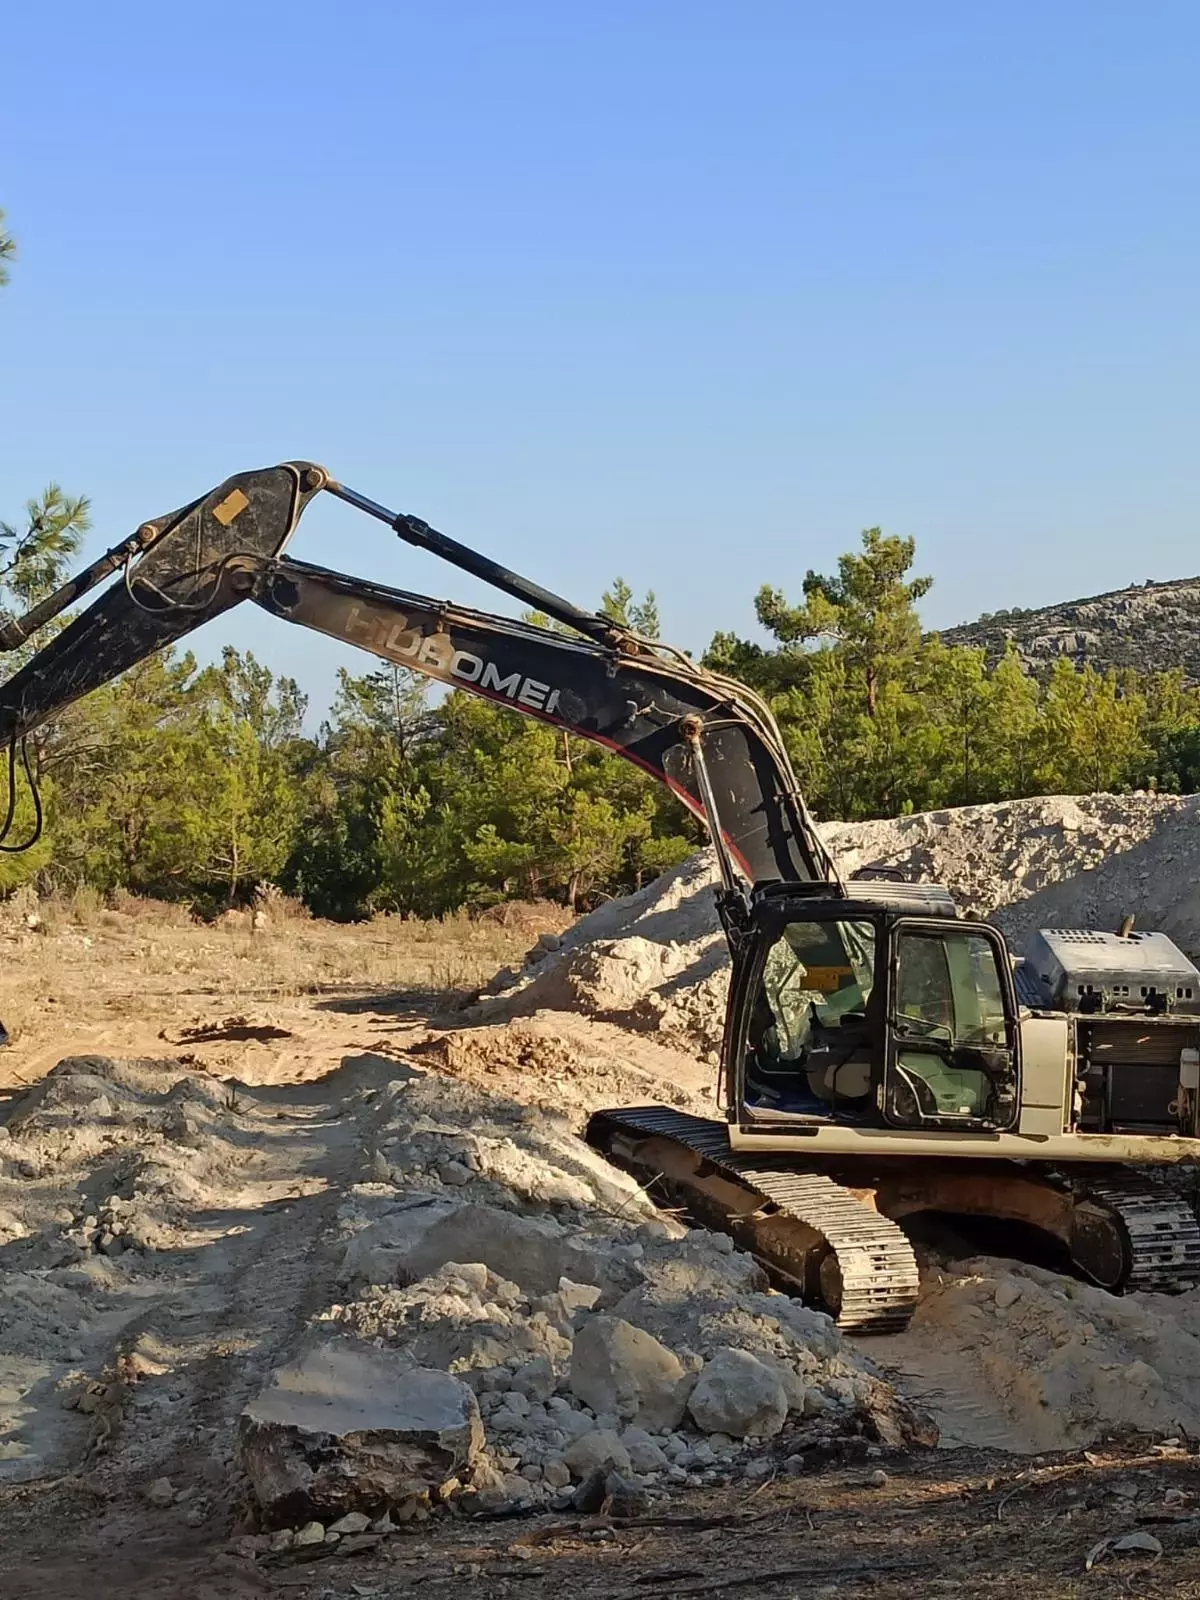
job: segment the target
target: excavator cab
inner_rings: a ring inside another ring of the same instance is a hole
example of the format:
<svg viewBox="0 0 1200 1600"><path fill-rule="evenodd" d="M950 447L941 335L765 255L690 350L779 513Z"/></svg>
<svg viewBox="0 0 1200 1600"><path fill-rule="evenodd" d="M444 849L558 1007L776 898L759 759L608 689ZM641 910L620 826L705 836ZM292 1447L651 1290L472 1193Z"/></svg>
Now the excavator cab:
<svg viewBox="0 0 1200 1600"><path fill-rule="evenodd" d="M725 1068L732 1120L793 1132L806 1124L848 1123L867 1127L993 1133L1013 1127L1019 1108L1019 1033L1010 966L1002 936L986 926L937 917L911 916L870 902L802 894L792 885L786 895L754 898L747 932L736 948L726 1041Z"/></svg>

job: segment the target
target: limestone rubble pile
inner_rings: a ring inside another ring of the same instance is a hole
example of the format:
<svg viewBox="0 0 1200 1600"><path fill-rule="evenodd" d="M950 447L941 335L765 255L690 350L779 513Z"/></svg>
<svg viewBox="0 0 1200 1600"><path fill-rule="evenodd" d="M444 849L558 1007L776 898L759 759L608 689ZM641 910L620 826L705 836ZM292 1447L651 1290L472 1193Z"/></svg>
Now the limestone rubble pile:
<svg viewBox="0 0 1200 1600"><path fill-rule="evenodd" d="M55 1473L103 1448L108 1483L128 1483L142 1503L199 1524L248 1490L267 1541L382 1537L387 1518L426 1515L443 1499L465 1494L483 1504L634 1503L677 1486L761 1473L765 1451L799 1454L830 1437L880 1444L929 1438L928 1427L861 1347L841 1338L829 1319L769 1290L760 1268L726 1239L664 1217L631 1179L588 1148L563 1118L452 1078L379 1057L286 1092L214 1083L169 1060L113 1061L96 1057L68 1060L7 1104L0 1142L0 1376L0 1478ZM214 1474L202 1489L175 1476L192 1415L204 1417L202 1457ZM219 1349L219 1394L189 1394L209 1368L193 1351Z"/></svg>
<svg viewBox="0 0 1200 1600"><path fill-rule="evenodd" d="M817 1432L900 1443L929 1437L928 1423L889 1387L865 1350L842 1339L829 1319L769 1290L761 1269L726 1239L664 1219L630 1179L599 1161L579 1141L462 1085L455 1085L452 1122L444 1081L430 1078L394 1085L381 1098L372 1139L388 1171L387 1182L358 1186L343 1209L342 1300L323 1317L333 1336L395 1352L419 1371L442 1370L477 1396L487 1446L465 1475L473 1489L496 1503L582 1496L597 1472L621 1474L626 1491L737 1477L789 1425L798 1449ZM447 1139L472 1173L465 1186L438 1181ZM497 1152L506 1148L507 1193L497 1185ZM534 1165L550 1167L539 1183L530 1180Z"/></svg>

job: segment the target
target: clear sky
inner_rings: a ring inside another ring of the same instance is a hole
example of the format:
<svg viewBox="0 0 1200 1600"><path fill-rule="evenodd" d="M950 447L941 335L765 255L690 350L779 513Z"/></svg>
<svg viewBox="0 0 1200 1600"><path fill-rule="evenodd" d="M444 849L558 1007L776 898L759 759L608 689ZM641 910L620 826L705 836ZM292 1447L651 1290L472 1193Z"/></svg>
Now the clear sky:
<svg viewBox="0 0 1200 1600"><path fill-rule="evenodd" d="M665 636L698 650L717 626L753 630L752 594L763 581L797 592L806 568L828 569L867 524L917 536L921 568L935 574L929 624L1199 571L1200 377L1200 6L1193 0L1046 0L716 4L713 0L453 0L445 5L255 0L194 6L61 0L8 7L0 47L0 198L21 253L0 302L0 516L52 478L95 502L94 551L242 469L300 456L591 606L614 574L659 592ZM294 553L379 580L479 604L487 592L340 507L304 522ZM200 652L246 643L326 704L336 663L365 669L370 659L246 609L196 636Z"/></svg>

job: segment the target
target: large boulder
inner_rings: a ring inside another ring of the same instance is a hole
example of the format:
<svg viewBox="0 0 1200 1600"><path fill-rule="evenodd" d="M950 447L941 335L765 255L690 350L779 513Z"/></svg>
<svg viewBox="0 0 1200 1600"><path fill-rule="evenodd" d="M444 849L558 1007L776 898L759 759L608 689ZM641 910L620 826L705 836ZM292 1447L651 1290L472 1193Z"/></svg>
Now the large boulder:
<svg viewBox="0 0 1200 1600"><path fill-rule="evenodd" d="M483 1447L484 1433L474 1392L446 1372L412 1366L400 1353L337 1339L309 1352L274 1373L266 1388L242 1413L239 1429L239 1456L268 1527L292 1525L314 1518L326 1522L356 1510L375 1515L468 1470Z"/></svg>
<svg viewBox="0 0 1200 1600"><path fill-rule="evenodd" d="M619 1318L599 1314L588 1319L575 1335L568 1378L572 1392L597 1414L612 1413L654 1431L677 1427L683 1417L694 1378L671 1350L650 1334Z"/></svg>
<svg viewBox="0 0 1200 1600"><path fill-rule="evenodd" d="M782 1430L788 1413L788 1395L777 1371L746 1351L724 1348L706 1364L690 1396L688 1408L695 1423L706 1432L721 1433L737 1438L764 1438L774 1436Z"/></svg>

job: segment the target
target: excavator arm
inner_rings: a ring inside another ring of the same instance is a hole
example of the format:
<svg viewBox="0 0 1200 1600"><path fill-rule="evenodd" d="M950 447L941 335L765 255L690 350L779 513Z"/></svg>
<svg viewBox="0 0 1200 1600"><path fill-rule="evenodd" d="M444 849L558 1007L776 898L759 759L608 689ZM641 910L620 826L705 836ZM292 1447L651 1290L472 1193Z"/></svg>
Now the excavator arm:
<svg viewBox="0 0 1200 1600"><path fill-rule="evenodd" d="M145 525L21 619L0 619L0 649L18 647L117 570L122 577L27 660L0 689L0 745L12 746L69 704L246 599L281 619L338 638L451 687L478 694L598 744L652 774L708 825L717 845L727 892L735 889L734 872L750 882L839 882L799 793L777 728L766 705L744 686L697 666L687 656L569 603L407 515L394 513L339 484L312 463L294 462L231 478L207 496ZM283 556L305 507L321 492L331 493L391 526L400 536L526 602L573 631L562 632L386 587Z"/></svg>

